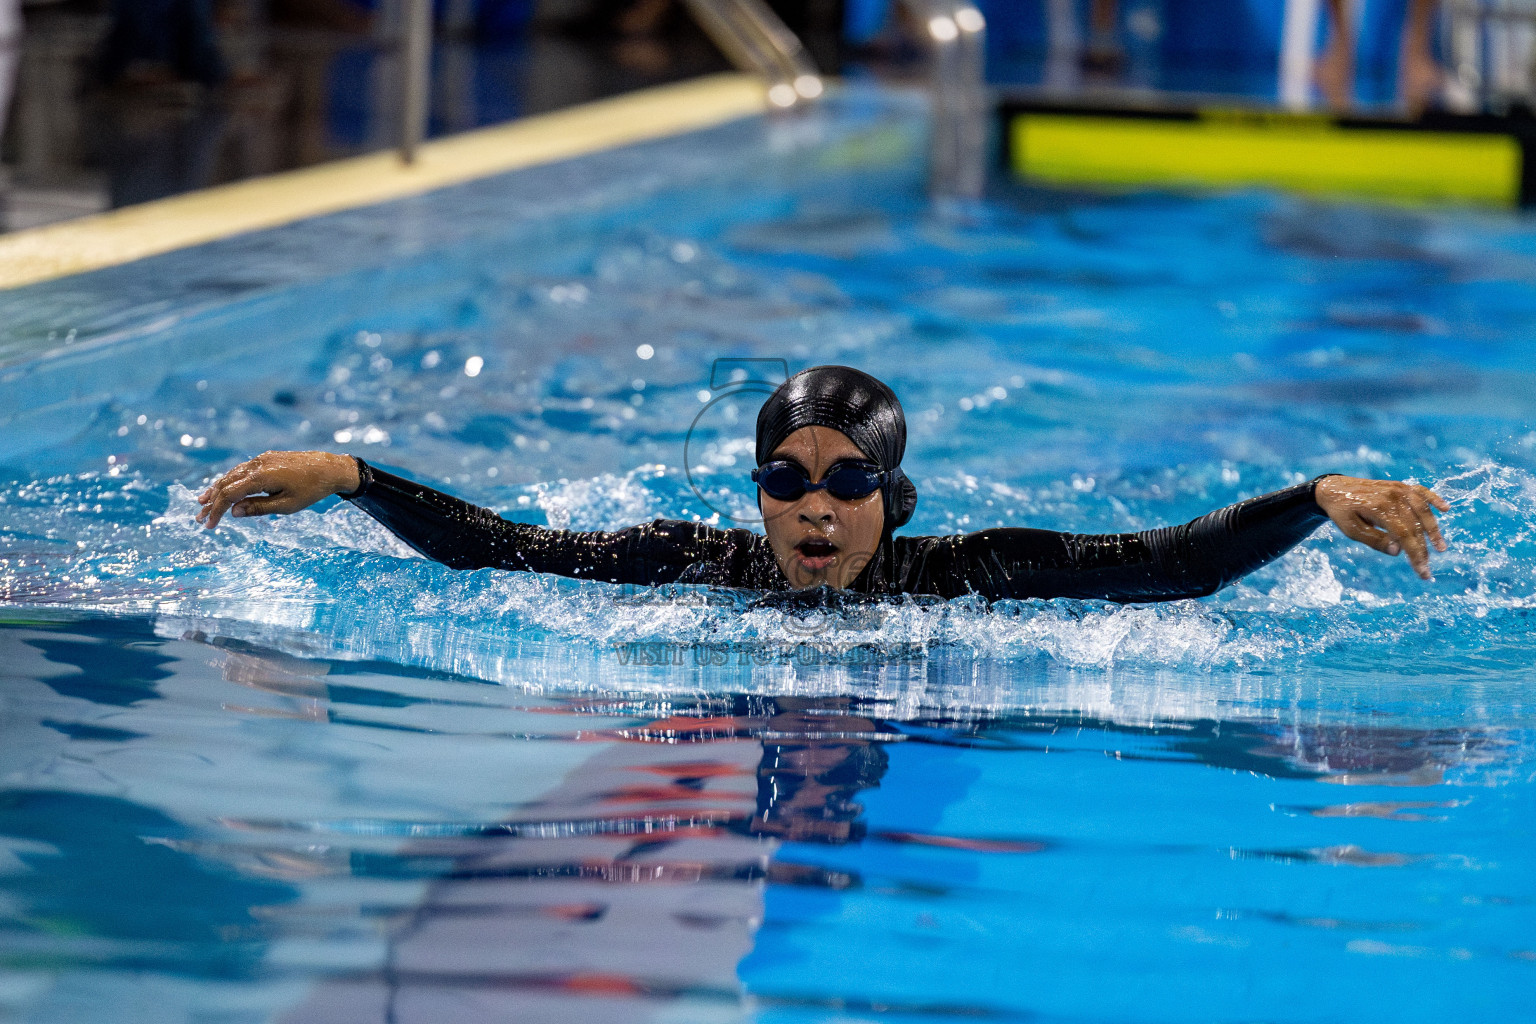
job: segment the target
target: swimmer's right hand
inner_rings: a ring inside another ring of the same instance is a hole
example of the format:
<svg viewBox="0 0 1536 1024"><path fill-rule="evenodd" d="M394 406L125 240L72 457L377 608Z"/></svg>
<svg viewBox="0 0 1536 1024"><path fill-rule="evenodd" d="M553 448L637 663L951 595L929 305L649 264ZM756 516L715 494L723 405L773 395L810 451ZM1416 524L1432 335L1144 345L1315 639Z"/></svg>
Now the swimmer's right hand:
<svg viewBox="0 0 1536 1024"><path fill-rule="evenodd" d="M296 513L331 495L355 491L360 485L357 463L351 456L318 451L290 452L269 451L236 466L213 483L197 499L202 507L195 519L209 529L216 527L226 512L236 517Z"/></svg>

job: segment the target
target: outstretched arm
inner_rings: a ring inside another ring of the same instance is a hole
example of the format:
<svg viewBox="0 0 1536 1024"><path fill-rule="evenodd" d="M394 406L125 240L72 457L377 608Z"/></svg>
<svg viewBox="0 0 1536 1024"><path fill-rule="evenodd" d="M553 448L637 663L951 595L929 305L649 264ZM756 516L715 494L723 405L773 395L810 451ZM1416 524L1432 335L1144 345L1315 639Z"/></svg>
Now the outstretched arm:
<svg viewBox="0 0 1536 1024"><path fill-rule="evenodd" d="M745 551L738 531L718 531L702 524L660 520L612 533L563 531L505 520L493 512L416 482L373 468L359 458L322 452L268 452L233 469L198 497L203 508L196 518L212 529L226 512L236 517L295 513L335 493L347 498L425 556L457 569L495 568L553 573L572 577L648 585L677 581L695 562L742 562Z"/></svg>
<svg viewBox="0 0 1536 1024"><path fill-rule="evenodd" d="M614 532L575 532L511 522L492 512L421 484L358 462L361 472L360 487L349 499L411 546L428 557L457 569L493 568L551 573L572 577L651 586L676 581L693 563L728 558L729 535L699 523L659 520Z"/></svg>
<svg viewBox="0 0 1536 1024"><path fill-rule="evenodd" d="M969 590L988 597L1037 598L1068 597L1125 601L1158 601L1206 596L1279 557L1331 517L1348 536L1392 555L1406 549L1420 575L1428 575L1427 543L1444 550L1430 505L1444 509L1444 501L1426 489L1396 482L1329 476L1231 505L1179 526L1115 535L1078 535L1026 529L990 530L955 538L924 538L916 540L908 589L945 594Z"/></svg>

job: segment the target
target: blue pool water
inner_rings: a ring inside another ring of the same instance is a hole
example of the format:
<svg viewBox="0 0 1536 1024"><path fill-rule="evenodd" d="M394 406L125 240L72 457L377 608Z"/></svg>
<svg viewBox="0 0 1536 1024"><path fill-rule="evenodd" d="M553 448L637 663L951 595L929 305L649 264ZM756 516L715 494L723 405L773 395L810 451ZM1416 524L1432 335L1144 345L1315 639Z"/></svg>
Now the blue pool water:
<svg viewBox="0 0 1536 1024"><path fill-rule="evenodd" d="M1046 193L1003 184L977 208L935 213L922 198L922 112L902 95L855 91L800 121L742 124L472 184L0 296L0 1021L827 1021L980 1018L1056 1021L1479 1021L1536 1017L1536 739L1532 692L1536 463L1536 227L1512 213L1346 206L1253 192L1203 197ZM1091 602L900 602L839 616L751 606L736 595L449 570L414 557L350 506L199 532L191 494L232 462L268 447L345 449L523 520L584 528L748 513L743 438L775 361L855 363L890 382L906 404L920 505L908 533L944 533L1011 524L1103 531L1172 522L1325 471L1419 480L1452 502L1433 583L1327 529L1275 564L1206 601L1123 607Z"/></svg>

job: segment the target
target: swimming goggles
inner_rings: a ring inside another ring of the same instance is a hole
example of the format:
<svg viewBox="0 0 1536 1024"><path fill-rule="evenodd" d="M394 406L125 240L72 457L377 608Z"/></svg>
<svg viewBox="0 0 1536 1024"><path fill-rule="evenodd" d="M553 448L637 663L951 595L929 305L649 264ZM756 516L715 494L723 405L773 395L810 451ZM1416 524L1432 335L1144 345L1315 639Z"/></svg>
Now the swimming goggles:
<svg viewBox="0 0 1536 1024"><path fill-rule="evenodd" d="M846 500L862 498L880 489L890 472L881 472L873 463L858 461L846 461L835 464L820 483L811 483L807 470L795 463L781 460L766 463L752 472L751 477L765 493L776 500L791 501L798 499L809 491L825 489L835 498Z"/></svg>

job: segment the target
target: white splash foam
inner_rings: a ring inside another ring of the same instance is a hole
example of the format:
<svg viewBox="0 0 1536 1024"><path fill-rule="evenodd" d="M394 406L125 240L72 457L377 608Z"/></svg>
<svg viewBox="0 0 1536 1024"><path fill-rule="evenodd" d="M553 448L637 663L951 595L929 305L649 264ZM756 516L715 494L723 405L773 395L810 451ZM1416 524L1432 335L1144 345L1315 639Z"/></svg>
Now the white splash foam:
<svg viewBox="0 0 1536 1024"><path fill-rule="evenodd" d="M1344 587L1335 574L1331 563L1324 552L1311 548L1302 548L1291 551L1282 561L1280 583L1269 592L1268 596L1274 607L1322 608L1338 605L1344 597Z"/></svg>
<svg viewBox="0 0 1536 1024"><path fill-rule="evenodd" d="M60 520L58 507L93 507L91 487L68 479L26 484L27 507L6 506L7 521L34 529L49 523L76 540L46 547L42 566L0 567L12 601L154 611L332 631L341 647L433 666L472 665L498 679L519 676L518 650L530 643L557 646L579 661L633 642L752 653L770 675L808 651L822 663L815 685L825 685L843 662L1034 664L1086 671L1268 672L1326 657L1330 664L1441 666L1447 672L1473 648L1483 663L1519 658L1536 595L1529 550L1536 516L1536 487L1529 473L1510 467L1483 463L1434 484L1454 505L1444 520L1453 551L1435 558L1441 589L1427 593L1405 566L1326 531L1263 571L1212 599L1137 606L1068 601L938 603L907 600L824 620L780 608L720 602L697 590L643 591L513 572L457 573L422 559L354 507L232 522L212 533L196 525L193 491L176 485L166 490L166 511L146 527L104 521L88 512ZM651 465L627 474L546 486L541 492L550 519L588 528L625 526L667 511L668 497L654 489L678 482ZM996 494L987 480L977 480L977 494Z"/></svg>
<svg viewBox="0 0 1536 1024"><path fill-rule="evenodd" d="M316 550L339 549L404 558L420 558L418 554L384 527L351 504L343 502L324 512L307 510L286 516L267 516L246 519L226 516L214 534L221 530L247 544L261 543L292 550ZM201 508L193 491L179 484L168 487L167 511L152 524L186 537L202 537L209 533L194 519Z"/></svg>
<svg viewBox="0 0 1536 1024"><path fill-rule="evenodd" d="M643 476L654 474L647 466L620 476L607 474L591 479L539 485L535 489L535 503L545 514L550 526L556 529L618 529L656 517L657 498L641 481Z"/></svg>

